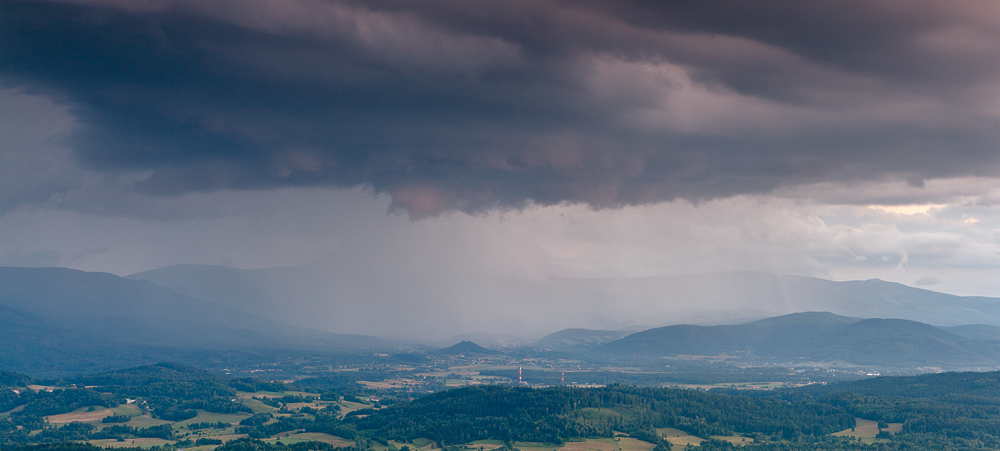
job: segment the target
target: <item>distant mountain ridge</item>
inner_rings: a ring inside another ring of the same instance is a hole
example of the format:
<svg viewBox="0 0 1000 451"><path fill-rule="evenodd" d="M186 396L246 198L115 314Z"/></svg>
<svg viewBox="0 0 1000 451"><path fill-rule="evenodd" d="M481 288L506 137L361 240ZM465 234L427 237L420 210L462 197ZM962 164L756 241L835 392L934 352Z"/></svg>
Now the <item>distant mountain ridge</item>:
<svg viewBox="0 0 1000 451"><path fill-rule="evenodd" d="M326 328L318 318L335 318L327 323L338 327L379 326L395 320L395 329L416 329L404 319L419 318L413 325L431 321L442 326L462 308L464 321L451 320L451 331L437 340L453 336L482 341L481 337L457 334L468 332L530 336L544 336L554 329L637 330L673 324L735 324L797 312L822 311L856 318L899 318L940 326L979 324L1000 326L1000 298L951 295L875 279L839 282L802 276L791 276L757 272L731 272L625 279L556 277L538 280L494 279L482 280L413 278L399 293L380 280L364 279L362 269L325 266L320 262L309 265L246 270L206 265L177 265L134 274L128 278L148 280L188 295L267 317L317 328ZM421 296L434 299L434 304L416 302ZM367 310L356 308L360 302L373 307ZM456 328L455 324L465 325L466 329ZM491 320L478 323L485 316Z"/></svg>
<svg viewBox="0 0 1000 451"><path fill-rule="evenodd" d="M451 343L456 343L464 341L470 341L483 346L491 348L506 348L519 346L531 342L526 339L507 334L490 333L482 332L473 332L456 335L448 338L437 343L437 346L445 346Z"/></svg>
<svg viewBox="0 0 1000 451"><path fill-rule="evenodd" d="M941 327L942 329L954 334L967 338L976 340L993 341L1000 341L1000 326L996 326L980 324L969 324L965 325Z"/></svg>
<svg viewBox="0 0 1000 451"><path fill-rule="evenodd" d="M1000 325L1000 298L952 295L876 279L852 281L831 281L817 278L756 272L721 272L715 273L635 279L633 290L640 286L653 287L678 299L685 299L687 304L702 306L730 306L733 313L744 309L746 319L771 317L797 312L822 311L844 316L863 318L901 318L941 326L976 324ZM687 323L720 323L698 309L689 307L636 319L631 324L652 326Z"/></svg>
<svg viewBox="0 0 1000 451"><path fill-rule="evenodd" d="M103 355L120 354L142 360L142 355L161 355L181 349L333 349L340 350L393 348L400 344L369 336L331 333L297 327L185 295L145 280L129 280L105 273L93 273L62 268L32 268L0 267L0 361L12 368L37 374L72 366L82 370L102 370L88 366ZM31 366L16 366L15 362L29 362Z"/></svg>
<svg viewBox="0 0 1000 451"><path fill-rule="evenodd" d="M706 275L637 279L559 279L527 282L517 288L522 295L548 293L568 299L590 296L592 300L621 293L656 293L660 298L695 307L677 312L668 321L680 322L685 318L709 318L711 311L690 309L740 302L760 302L726 316L716 311L715 320L754 314L813 305L837 307L831 314L823 310L780 315L742 324L709 326L684 324L655 328L632 334L625 330L568 328L535 341L533 348L573 352L647 356L739 354L748 358L774 359L951 368L996 367L1000 361L1000 327L989 323L1000 321L1000 299L952 296L880 281L834 282L810 278L759 273L719 273ZM0 356L29 357L45 372L66 364L89 365L86 356L126 349L139 360L128 364L148 362L143 355L181 349L311 349L346 350L398 348L402 344L369 336L325 332L284 324L268 311L283 305L268 298L276 293L258 292L271 276L298 283L308 280L300 267L247 271L230 268L184 265L125 278L103 273L90 273L62 268L0 268ZM225 304L182 293L143 278L144 274L178 278L173 285L214 296L226 295ZM359 308L380 315L389 313L361 302L344 311L341 322ZM545 317L529 311L505 308L492 311L509 312L527 318ZM256 292L257 299L243 303L239 297ZM940 318L932 325L912 318ZM390 324L380 324L375 330L392 330ZM321 275L323 268L312 267L307 269ZM294 308L294 293L285 295ZM231 284L240 285L231 293L226 290ZM564 311L584 310L586 302L578 307ZM858 311L857 315L843 315L842 311ZM499 336L480 331L477 336ZM211 283L218 274L220 283Z"/></svg>
<svg viewBox="0 0 1000 451"><path fill-rule="evenodd" d="M297 327L182 294L148 281L127 279L105 273L95 273L59 268L24 268L0 267L0 304L26 311L60 324L98 332L124 328L138 340L169 344L201 344L207 346L259 346L271 344L282 346L386 346L389 342L372 336L330 333Z"/></svg>
<svg viewBox="0 0 1000 451"><path fill-rule="evenodd" d="M655 328L636 333L599 347L604 353L647 356L714 355L731 354L751 359L824 362L839 361L860 365L913 367L922 366L940 366L956 368L980 367L994 368L1000 365L1000 341L975 340L950 332L945 328L903 319L862 319L841 316L826 312L805 312L786 315L738 325L703 326L691 325L677 325Z"/></svg>
<svg viewBox="0 0 1000 451"><path fill-rule="evenodd" d="M625 337L637 331L633 330L597 330L591 329L569 328L548 335L534 342L532 346L537 348L559 350L573 349L582 346L589 346L607 343Z"/></svg>
<svg viewBox="0 0 1000 451"><path fill-rule="evenodd" d="M493 355L497 353L482 347L475 343L470 341L462 341L452 346L434 351L433 354L454 356L457 355Z"/></svg>

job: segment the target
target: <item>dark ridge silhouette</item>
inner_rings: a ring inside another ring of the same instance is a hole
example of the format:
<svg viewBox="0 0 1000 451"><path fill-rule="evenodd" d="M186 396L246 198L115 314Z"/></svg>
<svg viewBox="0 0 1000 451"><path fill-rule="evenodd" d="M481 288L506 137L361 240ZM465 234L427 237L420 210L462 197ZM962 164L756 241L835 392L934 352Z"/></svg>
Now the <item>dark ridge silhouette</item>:
<svg viewBox="0 0 1000 451"><path fill-rule="evenodd" d="M434 351L434 354L441 355L494 355L498 353L482 347L473 342L465 340L449 347Z"/></svg>

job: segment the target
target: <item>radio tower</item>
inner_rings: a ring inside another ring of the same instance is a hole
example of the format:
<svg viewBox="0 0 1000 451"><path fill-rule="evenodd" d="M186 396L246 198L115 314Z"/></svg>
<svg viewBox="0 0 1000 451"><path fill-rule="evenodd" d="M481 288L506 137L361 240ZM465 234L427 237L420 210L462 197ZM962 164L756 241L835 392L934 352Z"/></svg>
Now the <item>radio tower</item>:
<svg viewBox="0 0 1000 451"><path fill-rule="evenodd" d="M522 374L522 367L523 366L519 365L519 384L523 383Z"/></svg>
<svg viewBox="0 0 1000 451"><path fill-rule="evenodd" d="M561 375L561 382L564 386L565 381L564 372L562 372Z"/></svg>

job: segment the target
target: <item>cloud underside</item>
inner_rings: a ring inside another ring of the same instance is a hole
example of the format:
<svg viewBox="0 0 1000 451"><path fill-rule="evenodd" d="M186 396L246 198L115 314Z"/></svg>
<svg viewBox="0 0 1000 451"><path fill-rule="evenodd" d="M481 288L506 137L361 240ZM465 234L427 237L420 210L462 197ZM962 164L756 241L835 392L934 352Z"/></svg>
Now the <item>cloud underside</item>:
<svg viewBox="0 0 1000 451"><path fill-rule="evenodd" d="M655 3L455 2L199 1L92 1L68 2L4 2L0 7L0 81L5 87L50 97L69 108L77 127L63 140L83 167L109 175L130 174L127 190L150 194L305 186L365 187L391 196L393 206L419 218L452 210L474 211L567 203L612 207L679 199L700 200L834 183L902 181L918 188L927 179L997 176L1000 139L1000 5L994 2L900 4L892 2Z"/></svg>

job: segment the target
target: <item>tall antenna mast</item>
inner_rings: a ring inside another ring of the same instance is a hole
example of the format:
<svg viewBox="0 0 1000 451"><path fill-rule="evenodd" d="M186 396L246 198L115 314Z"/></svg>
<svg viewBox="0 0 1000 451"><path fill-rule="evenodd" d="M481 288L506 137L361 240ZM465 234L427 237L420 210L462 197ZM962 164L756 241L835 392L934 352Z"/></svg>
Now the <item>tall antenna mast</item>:
<svg viewBox="0 0 1000 451"><path fill-rule="evenodd" d="M522 367L523 366L519 365L519 384L523 383L522 374Z"/></svg>

